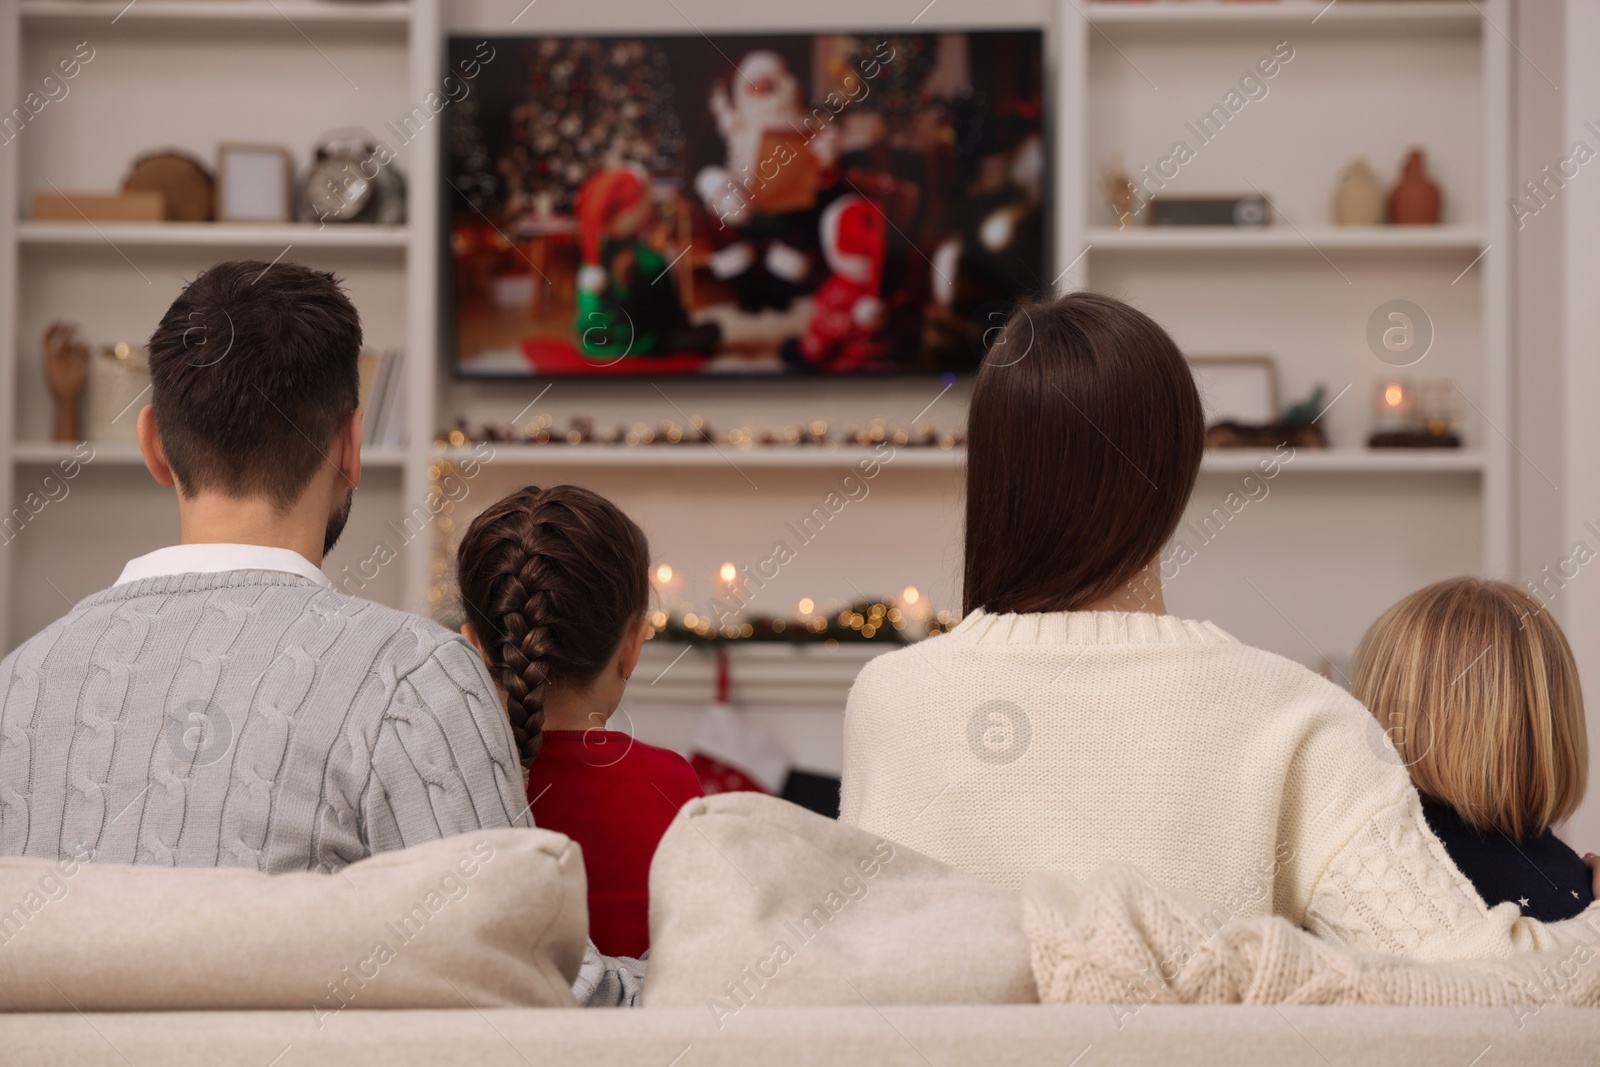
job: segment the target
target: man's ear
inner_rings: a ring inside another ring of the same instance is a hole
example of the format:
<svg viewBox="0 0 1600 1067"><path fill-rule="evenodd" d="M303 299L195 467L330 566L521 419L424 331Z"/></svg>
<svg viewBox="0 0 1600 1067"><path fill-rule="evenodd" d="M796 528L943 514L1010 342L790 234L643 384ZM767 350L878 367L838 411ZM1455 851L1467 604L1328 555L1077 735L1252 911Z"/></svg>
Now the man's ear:
<svg viewBox="0 0 1600 1067"><path fill-rule="evenodd" d="M625 680L629 679L634 672L642 653L642 646L649 621L642 617L636 619L624 637L619 656L619 667L621 676Z"/></svg>
<svg viewBox="0 0 1600 1067"><path fill-rule="evenodd" d="M136 424L138 442L147 468L159 485L170 488L175 485L175 479L166 458L155 419L153 407L146 404L139 413Z"/></svg>
<svg viewBox="0 0 1600 1067"><path fill-rule="evenodd" d="M338 466L341 482L340 491L358 487L361 475L361 453L364 413L358 408L347 419L336 440L338 446L334 459Z"/></svg>

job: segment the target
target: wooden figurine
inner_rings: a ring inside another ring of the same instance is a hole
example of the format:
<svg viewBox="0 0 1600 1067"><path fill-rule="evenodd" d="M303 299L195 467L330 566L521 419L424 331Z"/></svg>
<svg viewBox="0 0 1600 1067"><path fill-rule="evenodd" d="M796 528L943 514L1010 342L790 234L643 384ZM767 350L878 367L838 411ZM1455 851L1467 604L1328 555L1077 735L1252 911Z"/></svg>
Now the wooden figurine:
<svg viewBox="0 0 1600 1067"><path fill-rule="evenodd" d="M1126 229L1132 226L1134 222L1132 211L1135 194L1135 186L1118 157L1114 162L1103 167L1103 191L1116 218L1119 229Z"/></svg>
<svg viewBox="0 0 1600 1067"><path fill-rule="evenodd" d="M46 377L51 391L56 400L56 410L53 437L56 442L75 442L83 440L80 414L82 398L87 381L90 353L87 345L78 339L76 325L53 321L43 337Z"/></svg>

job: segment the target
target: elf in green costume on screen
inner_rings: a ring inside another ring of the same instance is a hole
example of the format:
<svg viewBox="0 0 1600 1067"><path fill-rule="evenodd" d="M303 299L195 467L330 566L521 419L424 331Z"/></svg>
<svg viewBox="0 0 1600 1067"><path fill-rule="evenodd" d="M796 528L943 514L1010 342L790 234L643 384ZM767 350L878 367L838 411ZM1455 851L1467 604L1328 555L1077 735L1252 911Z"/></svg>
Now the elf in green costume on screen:
<svg viewBox="0 0 1600 1067"><path fill-rule="evenodd" d="M647 176L637 167L615 167L599 170L584 183L577 204L583 262L578 279L576 328L581 352L598 360L616 361L625 356L711 355L721 340L717 324L691 325L668 272L669 260L643 237L653 212Z"/></svg>

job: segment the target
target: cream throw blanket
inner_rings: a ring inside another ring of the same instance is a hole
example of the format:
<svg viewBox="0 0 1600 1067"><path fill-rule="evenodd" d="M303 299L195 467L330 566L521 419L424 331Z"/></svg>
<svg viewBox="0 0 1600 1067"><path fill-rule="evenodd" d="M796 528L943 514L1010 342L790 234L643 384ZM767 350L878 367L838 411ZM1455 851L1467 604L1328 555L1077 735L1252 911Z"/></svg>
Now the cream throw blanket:
<svg viewBox="0 0 1600 1067"><path fill-rule="evenodd" d="M1061 871L1030 874L1023 887L1023 922L1041 1002L1048 1004L1109 1003L1120 1019L1147 1004L1264 1004L1511 1007L1522 1017L1546 1005L1600 1007L1600 917L1588 915L1568 927L1575 932L1563 948L1497 960L1425 962L1325 941L1276 916L1240 917L1161 888L1133 866L1111 862L1081 882ZM1586 940L1577 940L1577 930L1587 930Z"/></svg>

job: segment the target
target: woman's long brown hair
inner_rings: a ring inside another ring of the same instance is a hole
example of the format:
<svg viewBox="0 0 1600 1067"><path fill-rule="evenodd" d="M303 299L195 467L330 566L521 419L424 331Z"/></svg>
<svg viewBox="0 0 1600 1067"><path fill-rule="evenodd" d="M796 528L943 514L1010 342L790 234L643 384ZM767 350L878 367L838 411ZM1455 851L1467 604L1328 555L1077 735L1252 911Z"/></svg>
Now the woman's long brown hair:
<svg viewBox="0 0 1600 1067"><path fill-rule="evenodd" d="M977 376L968 415L964 596L965 609L999 613L1075 611L1119 591L1156 556L1175 530L1196 482L1204 445L1204 416L1192 372L1179 348L1158 324L1131 306L1108 296L1083 292L1018 307L995 340Z"/></svg>
<svg viewBox="0 0 1600 1067"><path fill-rule="evenodd" d="M528 485L497 502L473 520L457 551L457 575L466 617L479 633L493 676L506 693L508 716L524 766L532 763L541 745L546 692L551 685L587 686L597 679L636 620L647 610L649 594L649 547L643 531L609 500L580 486L562 485L544 489Z"/></svg>

